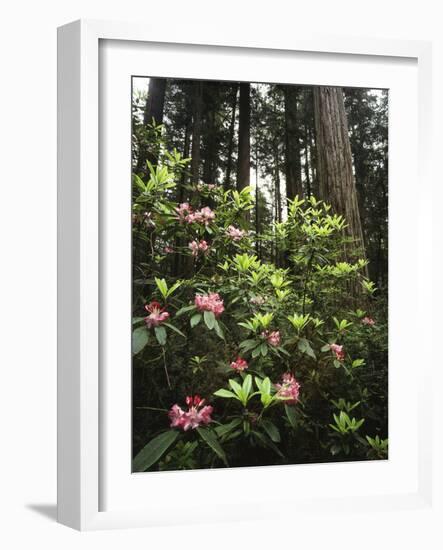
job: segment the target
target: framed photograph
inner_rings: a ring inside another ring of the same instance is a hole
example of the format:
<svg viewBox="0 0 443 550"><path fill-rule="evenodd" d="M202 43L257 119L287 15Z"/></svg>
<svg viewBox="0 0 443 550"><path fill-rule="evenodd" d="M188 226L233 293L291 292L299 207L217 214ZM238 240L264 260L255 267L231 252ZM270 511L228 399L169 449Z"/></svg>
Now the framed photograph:
<svg viewBox="0 0 443 550"><path fill-rule="evenodd" d="M196 522L285 517L329 509L338 502L343 513L357 505L365 511L431 507L431 438L426 424L431 405L425 390L431 379L430 349L421 351L421 380L415 377L416 356L405 343L409 335L427 340L421 318L429 314L429 247L422 244L431 221L421 203L428 194L431 55L428 43L299 36L286 42L248 41L189 43L189 36L165 38L136 25L81 20L59 28L58 103L59 216L58 505L60 522L80 530Z"/></svg>

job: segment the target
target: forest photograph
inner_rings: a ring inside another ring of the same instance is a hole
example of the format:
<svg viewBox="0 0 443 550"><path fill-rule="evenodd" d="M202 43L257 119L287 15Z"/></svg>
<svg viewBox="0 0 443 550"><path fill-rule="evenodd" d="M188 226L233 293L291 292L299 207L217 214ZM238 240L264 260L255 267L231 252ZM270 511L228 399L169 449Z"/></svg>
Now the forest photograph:
<svg viewBox="0 0 443 550"><path fill-rule="evenodd" d="M387 460L388 454L388 90L248 82L191 80L138 76L132 77L132 182L132 472L144 472L377 460Z"/></svg>

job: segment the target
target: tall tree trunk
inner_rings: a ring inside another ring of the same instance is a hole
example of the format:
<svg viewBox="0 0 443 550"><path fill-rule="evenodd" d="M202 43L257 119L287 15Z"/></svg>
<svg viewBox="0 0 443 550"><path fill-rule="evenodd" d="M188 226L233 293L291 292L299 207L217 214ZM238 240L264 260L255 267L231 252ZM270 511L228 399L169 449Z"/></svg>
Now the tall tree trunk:
<svg viewBox="0 0 443 550"><path fill-rule="evenodd" d="M166 86L166 78L150 78L149 84L148 95L144 113L144 125L152 124L152 119L154 119L156 125L162 124L163 117Z"/></svg>
<svg viewBox="0 0 443 550"><path fill-rule="evenodd" d="M218 151L216 122L215 115L215 107L211 106L205 114L205 125L203 142L205 146L203 151L204 155L203 164L203 182L209 184L216 184Z"/></svg>
<svg viewBox="0 0 443 550"><path fill-rule="evenodd" d="M202 90L203 84L199 82L194 83L193 106L193 122L192 139L191 158L192 156L191 165L191 175L193 184L197 184L199 181L200 155L201 126L202 116L202 107L203 103L202 96Z"/></svg>
<svg viewBox="0 0 443 550"><path fill-rule="evenodd" d="M304 138L304 169L306 189L306 194L308 198L312 195L311 183L310 168L310 157L309 153L310 139L308 132L307 124L305 124L304 129L305 133Z"/></svg>
<svg viewBox="0 0 443 550"><path fill-rule="evenodd" d="M320 198L331 204L335 212L344 216L348 225L347 232L353 238L364 254L364 242L352 163L352 157L342 88L321 86L314 88L314 105L317 146L317 160Z"/></svg>
<svg viewBox="0 0 443 550"><path fill-rule="evenodd" d="M234 83L232 93L231 118L230 122L228 143L226 172L224 184L225 189L231 188L231 177L233 161L234 137L235 129L235 125L237 105L238 85Z"/></svg>
<svg viewBox="0 0 443 550"><path fill-rule="evenodd" d="M145 126L151 125L154 121L155 125L162 125L164 110L165 95L167 79L163 78L150 78L147 99L143 115L143 122ZM157 162L158 156L158 151L154 148L150 148L148 143L141 143L136 171L146 173L146 161L149 160L154 166Z"/></svg>
<svg viewBox="0 0 443 550"><path fill-rule="evenodd" d="M259 169L258 146L258 141L256 137L255 150L255 221L256 241L255 243L256 253L259 259L261 259L260 245L258 237L260 233L260 223L259 200L260 197L259 192Z"/></svg>
<svg viewBox="0 0 443 550"><path fill-rule="evenodd" d="M239 116L239 128L238 151L237 184L237 188L239 191L250 185L250 83L240 83Z"/></svg>
<svg viewBox="0 0 443 550"><path fill-rule="evenodd" d="M300 143L300 138L298 124L298 116L297 112L298 108L298 99L299 91L297 87L292 85L283 86L285 103L285 153L286 161L285 165L286 179L286 189L287 199L291 200L297 195L302 196L303 192L301 178Z"/></svg>

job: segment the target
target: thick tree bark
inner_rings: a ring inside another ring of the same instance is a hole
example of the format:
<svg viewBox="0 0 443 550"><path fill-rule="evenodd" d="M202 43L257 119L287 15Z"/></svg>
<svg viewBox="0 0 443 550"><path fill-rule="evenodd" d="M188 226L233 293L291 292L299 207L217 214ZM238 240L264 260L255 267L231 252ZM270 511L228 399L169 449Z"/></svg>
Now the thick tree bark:
<svg viewBox="0 0 443 550"><path fill-rule="evenodd" d="M239 191L250 185L250 83L241 83L240 86L239 113L239 128L238 151L237 184L237 188Z"/></svg>
<svg viewBox="0 0 443 550"><path fill-rule="evenodd" d="M342 88L320 86L314 89L314 105L317 146L317 158L319 189L320 198L331 204L335 212L344 216L348 225L347 232L353 238L364 254L364 242L357 195L352 163L352 157Z"/></svg>
<svg viewBox="0 0 443 550"><path fill-rule="evenodd" d="M152 119L154 119L156 125L162 124L163 117L166 86L166 78L150 78L149 83L148 95L144 113L144 125L152 124Z"/></svg>
<svg viewBox="0 0 443 550"><path fill-rule="evenodd" d="M191 165L191 169L192 183L195 184L199 182L200 154L201 129L202 113L202 107L203 103L202 96L202 88L203 86L201 82L197 82L194 84L193 105L193 122L192 139L191 158L192 156Z"/></svg>
<svg viewBox="0 0 443 550"><path fill-rule="evenodd" d="M224 184L225 189L231 188L231 179L233 160L234 139L236 115L237 105L238 85L234 83L232 93L231 118L230 122L228 143L227 158L226 172Z"/></svg>
<svg viewBox="0 0 443 550"><path fill-rule="evenodd" d="M210 107L212 108L206 109L205 117L203 144L204 142L203 159L203 182L209 184L216 183L218 154L217 131L216 124L215 105Z"/></svg>
<svg viewBox="0 0 443 550"><path fill-rule="evenodd" d="M285 165L286 179L286 189L287 199L291 200L297 195L302 196L303 192L301 178L300 143L300 139L298 123L298 116L297 112L298 108L298 99L299 91L296 86L288 85L283 86L285 102L285 153L286 161Z"/></svg>
<svg viewBox="0 0 443 550"><path fill-rule="evenodd" d="M150 78L147 99L143 115L143 122L145 126L151 125L154 122L156 126L162 124L163 120L165 97L167 78ZM148 145L145 143L141 145L136 170L137 172L146 170L146 161L149 160L154 166L157 162L157 155L155 151L149 149Z"/></svg>

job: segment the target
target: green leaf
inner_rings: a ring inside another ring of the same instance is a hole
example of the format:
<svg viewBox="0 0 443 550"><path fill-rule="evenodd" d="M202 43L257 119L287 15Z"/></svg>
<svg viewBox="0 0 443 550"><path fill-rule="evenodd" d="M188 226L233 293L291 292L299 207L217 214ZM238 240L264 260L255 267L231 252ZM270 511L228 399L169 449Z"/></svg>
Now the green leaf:
<svg viewBox="0 0 443 550"><path fill-rule="evenodd" d="M229 385L230 385L232 389L238 397L242 398L242 388L239 383L232 379L229 379Z"/></svg>
<svg viewBox="0 0 443 550"><path fill-rule="evenodd" d="M202 314L200 313L196 313L191 317L190 322L191 328L195 327L197 325L201 322L202 318Z"/></svg>
<svg viewBox="0 0 443 550"><path fill-rule="evenodd" d="M166 345L167 335L165 328L161 326L155 327L155 332L158 343L162 346Z"/></svg>
<svg viewBox="0 0 443 550"><path fill-rule="evenodd" d="M270 395L271 391L271 382L269 377L266 377L263 381L262 386L262 390L264 394Z"/></svg>
<svg viewBox="0 0 443 550"><path fill-rule="evenodd" d="M295 407L288 405L285 404L285 409L286 415L292 427L295 428L297 425L297 418L296 414Z"/></svg>
<svg viewBox="0 0 443 550"><path fill-rule="evenodd" d="M132 334L132 354L135 355L139 353L147 344L149 340L149 335L146 327L142 326L134 330Z"/></svg>
<svg viewBox="0 0 443 550"><path fill-rule="evenodd" d="M178 328L171 324L166 322L164 322L163 325L166 326L177 333L181 336L185 338L186 338L185 334L178 329Z"/></svg>
<svg viewBox="0 0 443 550"><path fill-rule="evenodd" d="M233 398L237 399L237 396L232 392L228 390L224 389L220 389L215 392L214 393L215 396L226 398Z"/></svg>
<svg viewBox="0 0 443 550"><path fill-rule="evenodd" d="M245 396L247 396L250 394L252 387L252 377L249 373L245 378L243 382L242 389Z"/></svg>
<svg viewBox="0 0 443 550"><path fill-rule="evenodd" d="M246 352L256 347L257 345L257 340L253 339L248 339L243 341L239 344L239 348Z"/></svg>
<svg viewBox="0 0 443 550"><path fill-rule="evenodd" d="M216 319L215 321L214 328L217 335L223 340L225 340L225 337L222 329L218 321Z"/></svg>
<svg viewBox="0 0 443 550"><path fill-rule="evenodd" d="M189 311L193 311L196 309L195 305L191 305L180 308L177 312L176 311L175 317L178 317Z"/></svg>
<svg viewBox="0 0 443 550"><path fill-rule="evenodd" d="M221 437L231 432L232 431L241 424L242 420L238 418L233 420L230 423L218 426L215 429L215 431L219 437Z"/></svg>
<svg viewBox="0 0 443 550"><path fill-rule="evenodd" d="M272 421L265 419L260 422L261 423L265 431L272 441L276 443L280 442L281 440L280 434L278 429Z"/></svg>
<svg viewBox="0 0 443 550"><path fill-rule="evenodd" d="M167 295L168 297L172 295L175 291L178 288L182 285L182 281L178 281L172 285L172 287L167 290Z"/></svg>
<svg viewBox="0 0 443 550"><path fill-rule="evenodd" d="M214 313L211 311L204 311L204 320L206 325L209 330L211 330L214 328L216 321Z"/></svg>
<svg viewBox="0 0 443 550"><path fill-rule="evenodd" d="M303 353L309 356L314 359L316 359L315 353L314 352L308 340L304 338L301 338L298 342L298 349Z"/></svg>
<svg viewBox="0 0 443 550"><path fill-rule="evenodd" d="M132 320L132 324L134 325L139 323L143 321L144 319L144 317L134 317Z"/></svg>
<svg viewBox="0 0 443 550"><path fill-rule="evenodd" d="M252 352L252 358L255 358L259 356L260 354L261 349L261 345L257 346Z"/></svg>
<svg viewBox="0 0 443 550"><path fill-rule="evenodd" d="M165 298L166 298L168 294L168 288L165 279L162 279L155 277L155 281L158 288L164 299Z"/></svg>
<svg viewBox="0 0 443 550"><path fill-rule="evenodd" d="M222 448L219 443L216 435L211 429L207 428L196 428L199 435L217 455L223 461L226 466L228 466L227 458Z"/></svg>
<svg viewBox="0 0 443 550"><path fill-rule="evenodd" d="M142 472L148 469L153 464L158 461L170 446L174 443L180 433L174 430L170 430L159 435L153 439L137 454L132 463L132 470L135 472Z"/></svg>

